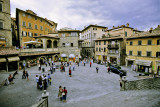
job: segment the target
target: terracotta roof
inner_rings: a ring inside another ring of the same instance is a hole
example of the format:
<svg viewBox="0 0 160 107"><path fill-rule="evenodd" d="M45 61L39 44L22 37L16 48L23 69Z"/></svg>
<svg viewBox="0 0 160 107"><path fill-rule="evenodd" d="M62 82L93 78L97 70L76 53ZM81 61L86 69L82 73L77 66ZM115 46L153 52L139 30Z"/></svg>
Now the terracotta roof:
<svg viewBox="0 0 160 107"><path fill-rule="evenodd" d="M15 48L11 47L13 48L2 47L4 48L0 48L0 55L4 55L2 56L6 55L10 55L19 54L19 50L18 52Z"/></svg>
<svg viewBox="0 0 160 107"><path fill-rule="evenodd" d="M152 37L150 38L155 37L160 37L160 27L155 28L154 30L152 30L145 32L134 34L130 37L126 38L128 39L132 39L141 38L147 38Z"/></svg>

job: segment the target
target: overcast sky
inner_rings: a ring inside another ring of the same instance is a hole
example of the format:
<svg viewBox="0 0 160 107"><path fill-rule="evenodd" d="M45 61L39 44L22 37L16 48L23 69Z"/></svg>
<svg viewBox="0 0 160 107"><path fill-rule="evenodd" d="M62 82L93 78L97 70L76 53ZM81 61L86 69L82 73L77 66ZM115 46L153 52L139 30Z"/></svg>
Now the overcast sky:
<svg viewBox="0 0 160 107"><path fill-rule="evenodd" d="M109 28L111 28L113 25L116 26L124 24L129 23L131 27L137 28L139 30L147 30L151 27L155 28L159 23L160 25L160 0L10 0L11 2L11 16L15 18L15 12L16 8L18 8L24 10L29 9L33 11L39 16L45 18L46 18L55 22L58 23L58 29L65 27L69 27L75 29L75 28L81 30L86 26L90 24L97 24L101 26L105 26Z"/></svg>

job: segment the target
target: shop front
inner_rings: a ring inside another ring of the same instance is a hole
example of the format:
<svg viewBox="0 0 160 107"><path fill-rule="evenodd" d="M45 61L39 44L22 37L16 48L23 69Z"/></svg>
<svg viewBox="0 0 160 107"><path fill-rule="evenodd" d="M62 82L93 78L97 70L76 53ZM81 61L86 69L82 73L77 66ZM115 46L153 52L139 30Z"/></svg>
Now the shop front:
<svg viewBox="0 0 160 107"><path fill-rule="evenodd" d="M138 70L137 68L138 72L143 72L152 73L152 70L151 65L152 61L144 60L136 60L136 62L135 62L138 68Z"/></svg>
<svg viewBox="0 0 160 107"><path fill-rule="evenodd" d="M18 70L19 66L19 60L20 60L18 56L13 56L15 57L10 57L6 58L8 59L8 69L7 67L8 71Z"/></svg>
<svg viewBox="0 0 160 107"><path fill-rule="evenodd" d="M74 62L75 62L75 55L74 54L70 54L69 57L69 61Z"/></svg>
<svg viewBox="0 0 160 107"><path fill-rule="evenodd" d="M117 64L117 58L115 57L110 57L110 62L113 64Z"/></svg>
<svg viewBox="0 0 160 107"><path fill-rule="evenodd" d="M56 56L55 54L54 58L54 62L58 62L59 59L57 54Z"/></svg>
<svg viewBox="0 0 160 107"><path fill-rule="evenodd" d="M160 77L160 61L156 61L157 65L157 73Z"/></svg>
<svg viewBox="0 0 160 107"><path fill-rule="evenodd" d="M61 62L67 62L67 55L65 54L61 54Z"/></svg>
<svg viewBox="0 0 160 107"><path fill-rule="evenodd" d="M0 58L0 71L6 70L6 59L4 58Z"/></svg>

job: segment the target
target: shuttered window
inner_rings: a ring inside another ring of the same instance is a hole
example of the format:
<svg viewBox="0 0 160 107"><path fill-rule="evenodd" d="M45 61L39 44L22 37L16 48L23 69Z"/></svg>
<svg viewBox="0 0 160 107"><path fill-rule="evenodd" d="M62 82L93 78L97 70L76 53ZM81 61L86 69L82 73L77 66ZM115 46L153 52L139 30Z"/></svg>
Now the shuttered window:
<svg viewBox="0 0 160 107"><path fill-rule="evenodd" d="M0 22L0 29L3 29L3 22Z"/></svg>
<svg viewBox="0 0 160 107"><path fill-rule="evenodd" d="M0 12L2 12L2 4L0 2Z"/></svg>

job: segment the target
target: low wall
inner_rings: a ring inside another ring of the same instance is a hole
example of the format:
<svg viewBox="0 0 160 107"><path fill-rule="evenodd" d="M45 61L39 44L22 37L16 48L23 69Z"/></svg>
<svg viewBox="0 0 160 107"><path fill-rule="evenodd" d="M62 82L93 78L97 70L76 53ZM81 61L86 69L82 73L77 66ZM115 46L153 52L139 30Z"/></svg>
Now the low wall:
<svg viewBox="0 0 160 107"><path fill-rule="evenodd" d="M48 98L44 98L46 99L43 99L36 104L31 106L32 107L48 107Z"/></svg>
<svg viewBox="0 0 160 107"><path fill-rule="evenodd" d="M132 81L122 80L122 85L121 90L138 90L153 89L160 89L160 77L156 77L154 78L150 78L138 80Z"/></svg>

